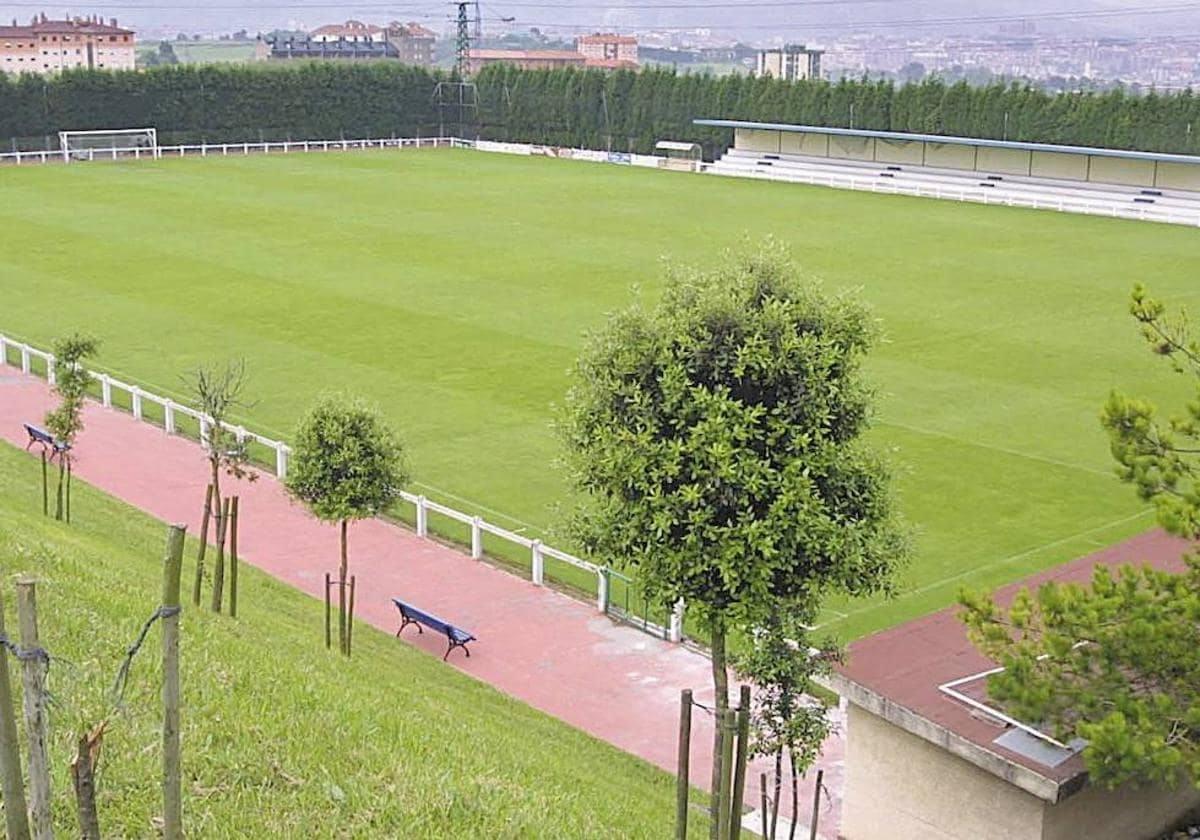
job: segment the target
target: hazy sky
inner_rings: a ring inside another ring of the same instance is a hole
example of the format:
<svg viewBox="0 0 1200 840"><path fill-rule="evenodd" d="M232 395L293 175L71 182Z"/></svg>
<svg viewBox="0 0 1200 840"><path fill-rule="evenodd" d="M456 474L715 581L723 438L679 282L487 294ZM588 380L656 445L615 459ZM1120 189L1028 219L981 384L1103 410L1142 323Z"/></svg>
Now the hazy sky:
<svg viewBox="0 0 1200 840"><path fill-rule="evenodd" d="M481 5L485 29L497 29L501 17L514 16L516 28L536 27L565 34L601 28L638 29L669 27L705 27L751 40L768 41L781 36L816 43L847 30L923 33L942 31L985 34L997 32L1011 16L1028 15L1040 32L1081 35L1175 33L1200 35L1200 3L1183 0L690 0L499 0ZM252 32L290 26L310 27L351 18L380 22L394 19L419 21L439 32L450 29L453 4L436 0L360 0L359 4L332 3L325 0L125 0L42 4L40 0L0 0L0 19L25 21L41 10L54 17L98 13L146 31L226 32L244 28Z"/></svg>

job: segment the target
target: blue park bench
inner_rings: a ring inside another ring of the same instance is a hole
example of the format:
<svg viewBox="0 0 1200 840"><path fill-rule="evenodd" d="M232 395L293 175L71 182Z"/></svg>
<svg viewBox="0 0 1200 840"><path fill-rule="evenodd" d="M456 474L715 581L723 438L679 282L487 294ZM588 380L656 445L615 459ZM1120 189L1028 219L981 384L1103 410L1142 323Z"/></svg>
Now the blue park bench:
<svg viewBox="0 0 1200 840"><path fill-rule="evenodd" d="M25 447L27 451L35 443L40 443L44 451L48 448L51 452L50 459L53 460L54 456L70 450L70 444L56 440L48 431L25 422L24 427L28 434L30 440Z"/></svg>
<svg viewBox="0 0 1200 840"><path fill-rule="evenodd" d="M416 624L419 633L423 633L421 625L428 627L435 632L443 634L448 638L449 645L443 657L444 662L455 647L461 647L469 658L470 654L467 644L477 639L468 632L430 614L414 607L398 599L392 600L402 616L402 623L396 634L397 638L409 624Z"/></svg>

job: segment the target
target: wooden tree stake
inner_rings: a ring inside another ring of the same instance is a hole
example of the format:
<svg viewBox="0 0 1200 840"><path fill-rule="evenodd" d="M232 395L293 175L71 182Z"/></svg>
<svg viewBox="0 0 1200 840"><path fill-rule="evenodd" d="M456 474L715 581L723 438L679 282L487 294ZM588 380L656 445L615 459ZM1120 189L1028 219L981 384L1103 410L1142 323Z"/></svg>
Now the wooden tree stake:
<svg viewBox="0 0 1200 840"><path fill-rule="evenodd" d="M820 796L823 784L823 769L818 769L814 790L813 801L813 807L810 826L810 840L817 840L818 833Z"/></svg>
<svg viewBox="0 0 1200 840"><path fill-rule="evenodd" d="M51 796L46 709L46 681L47 659L43 656L29 654L40 650L37 619L36 586L32 579L24 578L17 581L18 614L21 647L26 656L23 661L24 713L26 732L29 743L29 765L30 809L32 821L32 835L35 840L51 840L53 833L51 810Z"/></svg>
<svg viewBox="0 0 1200 840"><path fill-rule="evenodd" d="M231 519L230 526L230 583L229 587L230 609L230 616L235 619L237 614L238 580L238 549L239 497L233 496L231 505L230 514Z"/></svg>
<svg viewBox="0 0 1200 840"><path fill-rule="evenodd" d="M230 506L231 499L227 496L222 502L216 529L217 535L216 555L214 563L211 608L213 612L219 613L222 608L224 592L225 558L225 543L228 535Z"/></svg>
<svg viewBox="0 0 1200 840"><path fill-rule="evenodd" d="M774 840L773 836L768 833L769 819L769 811L767 789L767 773L760 773L761 822L761 833L764 840Z"/></svg>
<svg viewBox="0 0 1200 840"><path fill-rule="evenodd" d="M207 487L199 538L199 544L193 591L193 604L198 607L201 601L202 583L204 563L207 547L207 542L214 489L211 482Z"/></svg>
<svg viewBox="0 0 1200 840"><path fill-rule="evenodd" d="M43 503L43 516L49 516L48 497L48 470L46 453L44 447L41 452Z"/></svg>
<svg viewBox="0 0 1200 840"><path fill-rule="evenodd" d="M327 650L331 648L332 641L331 636L332 632L331 627L331 577L329 573L325 573L325 642Z"/></svg>
<svg viewBox="0 0 1200 840"><path fill-rule="evenodd" d="M356 577L352 575L350 579L348 611L346 626L346 655L350 657L352 648L352 634L355 598L355 583Z"/></svg>
<svg viewBox="0 0 1200 840"><path fill-rule="evenodd" d="M737 735L731 810L731 837L738 837L745 792L749 739L751 692L750 685L740 685L739 706L736 717Z"/></svg>
<svg viewBox="0 0 1200 840"><path fill-rule="evenodd" d="M65 521L69 524L71 521L71 485L72 473L71 460L67 457L66 464L65 504Z"/></svg>
<svg viewBox="0 0 1200 840"><path fill-rule="evenodd" d="M735 713L730 709L725 709L718 720L718 724L724 732L721 742L722 751L721 758L721 771L718 792L718 840L731 840L731 829L732 817L730 805L732 797L731 784L735 723Z"/></svg>
<svg viewBox="0 0 1200 840"><path fill-rule="evenodd" d="M677 840L686 840L688 829L688 808L690 789L690 744L693 701L693 692L689 689L681 690L677 769L676 836Z"/></svg>
<svg viewBox="0 0 1200 840"><path fill-rule="evenodd" d="M182 819L180 708L179 633L180 614L176 612L162 617L163 661L163 836L164 840L183 840ZM180 585L183 551L186 526L174 525L169 528L163 562L163 588L161 606L167 610L178 610L180 605Z"/></svg>
<svg viewBox="0 0 1200 840"><path fill-rule="evenodd" d="M7 651L0 651L0 794L3 800L7 838L11 840L29 840L30 834L14 708L12 700L11 682ZM0 595L0 635L6 636L2 595Z"/></svg>

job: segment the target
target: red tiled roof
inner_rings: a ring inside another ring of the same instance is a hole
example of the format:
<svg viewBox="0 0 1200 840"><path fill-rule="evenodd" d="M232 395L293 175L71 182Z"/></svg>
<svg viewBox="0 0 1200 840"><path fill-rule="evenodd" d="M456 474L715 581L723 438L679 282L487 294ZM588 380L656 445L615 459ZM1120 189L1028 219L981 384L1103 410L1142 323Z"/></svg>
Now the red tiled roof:
<svg viewBox="0 0 1200 840"><path fill-rule="evenodd" d="M890 706L898 706L983 749L1060 785L1072 781L1083 774L1082 759L1078 756L1052 768L992 743L1005 730L973 713L971 709L939 691L938 686L996 666L976 650L967 637L956 606L934 613L849 644L846 664L836 668L841 678L884 700ZM1003 603L1009 602L1020 588L1036 587L1047 581L1088 583L1095 565L1147 564L1163 570L1182 571L1189 544L1155 530L1000 589L995 595ZM984 681L960 689L964 694L986 701Z"/></svg>
<svg viewBox="0 0 1200 840"><path fill-rule="evenodd" d="M134 31L113 25L86 20L52 20L40 21L28 25L12 26L0 26L0 37L23 38L33 37L42 34L133 35Z"/></svg>
<svg viewBox="0 0 1200 840"><path fill-rule="evenodd" d="M583 55L574 51L552 50L515 50L493 49L471 49L468 56L472 59L487 60L504 60L521 61L525 60L568 61L576 61L582 63L585 59Z"/></svg>
<svg viewBox="0 0 1200 840"><path fill-rule="evenodd" d="M334 24L324 25L312 31L309 35L316 36L320 35L343 36L354 36L366 34L377 34L383 31L382 27L351 20L341 24Z"/></svg>

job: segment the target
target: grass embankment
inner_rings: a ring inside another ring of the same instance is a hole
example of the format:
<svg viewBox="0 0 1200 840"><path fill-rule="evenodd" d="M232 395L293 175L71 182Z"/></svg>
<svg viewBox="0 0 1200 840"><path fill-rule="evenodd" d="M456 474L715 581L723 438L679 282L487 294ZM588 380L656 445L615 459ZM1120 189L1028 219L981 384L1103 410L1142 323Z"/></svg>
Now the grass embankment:
<svg viewBox="0 0 1200 840"><path fill-rule="evenodd" d="M550 422L553 404L561 402L582 333L631 300L635 283L652 300L660 287L660 256L703 263L744 235L774 234L789 243L801 264L836 289L860 287L889 338L868 363L882 396L874 440L898 463L902 509L920 529L916 560L901 580L902 597L890 602L831 603L824 619L849 639L947 604L961 585L995 586L1117 541L1153 524L1130 491L1114 479L1098 412L1112 386L1123 386L1167 404L1174 382L1146 351L1125 309L1132 282L1146 280L1162 298L1186 303L1194 294L1198 231L1174 226L580 163L441 150L194 159L109 165L24 167L4 172L0 219L7 247L0 256L1 328L44 346L64 330L84 326L104 340L100 365L131 381L178 397L181 373L202 361L244 356L253 377L246 423L274 437L286 437L313 397L329 388L361 393L375 400L410 442L417 491L534 537L554 524L565 490ZM440 523L459 539L466 529ZM506 554L527 564L527 551Z"/></svg>
<svg viewBox="0 0 1200 840"><path fill-rule="evenodd" d="M673 779L653 767L556 721L363 624L356 629L353 661L325 652L321 637L321 604L243 565L237 621L186 608L182 621L184 785L186 826L192 837L667 837L670 833L674 810ZM7 627L16 628L12 580L17 572L36 574L43 645L57 658L51 668L55 824L63 837L77 833L67 767L77 733L105 715L119 659L159 602L165 526L81 483L74 485L72 526L41 517L39 462L9 445L0 444L0 585L4 588ZM160 812L160 653L157 627L136 659L121 712L112 713L101 764L99 802L104 836L153 837L153 821ZM188 581L195 547L190 544L183 577ZM695 836L707 835L698 817Z"/></svg>

